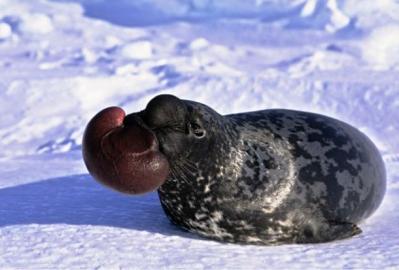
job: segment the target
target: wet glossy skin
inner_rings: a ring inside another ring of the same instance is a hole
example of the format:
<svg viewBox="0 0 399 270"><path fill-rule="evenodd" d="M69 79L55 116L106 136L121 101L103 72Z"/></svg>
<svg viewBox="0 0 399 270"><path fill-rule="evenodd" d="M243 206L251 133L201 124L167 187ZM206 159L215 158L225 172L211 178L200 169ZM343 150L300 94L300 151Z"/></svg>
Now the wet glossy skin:
<svg viewBox="0 0 399 270"><path fill-rule="evenodd" d="M108 157L95 160L89 155L84 159L92 166L90 171L98 172L96 163L106 167L126 148L128 152L138 153L138 159L129 162L130 168L120 180L115 180L102 169L95 177L122 192L137 191L137 186L144 187L140 191L158 188L159 195L163 209L172 222L185 229L216 240L242 243L267 244L325 242L350 237L361 232L356 224L372 214L381 203L386 187L385 168L378 150L366 136L355 128L335 119L316 114L287 110L268 110L223 116L205 105L163 94L153 99L144 111L128 116L124 121L129 131L123 132L115 131L113 141L126 147L102 147L102 153L108 153L117 148L118 154L100 154ZM120 119L104 128L101 119L93 121L85 138L101 137L97 131L120 125L122 115L109 113L109 119ZM160 158L158 170L141 166L143 162L153 162L153 156L144 153L148 152ZM157 180L159 171L162 176ZM94 147L94 153L100 149Z"/></svg>
<svg viewBox="0 0 399 270"><path fill-rule="evenodd" d="M97 114L89 123L86 129L83 140L83 154L84 160L89 171L98 181L118 191L133 194L138 194L147 192L155 189L164 182L169 173L169 164L165 156L159 151L158 142L154 134L147 128L140 123L140 119L137 121L127 118L123 110L116 107L112 107L104 110Z"/></svg>

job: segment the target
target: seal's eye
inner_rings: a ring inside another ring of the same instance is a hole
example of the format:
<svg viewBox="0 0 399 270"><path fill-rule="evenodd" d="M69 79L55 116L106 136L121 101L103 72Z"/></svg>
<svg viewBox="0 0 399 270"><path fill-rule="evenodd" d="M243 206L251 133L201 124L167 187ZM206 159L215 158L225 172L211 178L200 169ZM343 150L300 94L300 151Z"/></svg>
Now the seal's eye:
<svg viewBox="0 0 399 270"><path fill-rule="evenodd" d="M206 132L198 123L192 122L190 123L189 124L189 128L192 132L196 138L200 139L206 136Z"/></svg>

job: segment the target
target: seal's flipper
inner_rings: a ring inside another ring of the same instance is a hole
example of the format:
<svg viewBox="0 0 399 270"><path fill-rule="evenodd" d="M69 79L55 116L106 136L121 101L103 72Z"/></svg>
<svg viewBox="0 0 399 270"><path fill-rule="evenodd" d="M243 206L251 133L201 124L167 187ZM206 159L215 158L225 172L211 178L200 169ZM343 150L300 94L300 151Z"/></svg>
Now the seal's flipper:
<svg viewBox="0 0 399 270"><path fill-rule="evenodd" d="M313 226L309 224L302 229L302 234L298 238L298 243L320 243L349 238L359 234L363 231L355 224L347 222L327 221L317 226Z"/></svg>

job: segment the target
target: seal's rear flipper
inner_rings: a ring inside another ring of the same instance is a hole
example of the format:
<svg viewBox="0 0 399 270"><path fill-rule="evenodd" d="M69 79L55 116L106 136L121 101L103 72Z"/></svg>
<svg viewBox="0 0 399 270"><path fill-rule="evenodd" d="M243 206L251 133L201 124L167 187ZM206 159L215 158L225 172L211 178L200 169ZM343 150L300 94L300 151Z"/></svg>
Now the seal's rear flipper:
<svg viewBox="0 0 399 270"><path fill-rule="evenodd" d="M360 228L355 224L346 222L328 221L316 226L309 224L305 226L302 232L302 235L299 236L297 240L298 243L320 243L349 238L356 235L360 234L362 232Z"/></svg>

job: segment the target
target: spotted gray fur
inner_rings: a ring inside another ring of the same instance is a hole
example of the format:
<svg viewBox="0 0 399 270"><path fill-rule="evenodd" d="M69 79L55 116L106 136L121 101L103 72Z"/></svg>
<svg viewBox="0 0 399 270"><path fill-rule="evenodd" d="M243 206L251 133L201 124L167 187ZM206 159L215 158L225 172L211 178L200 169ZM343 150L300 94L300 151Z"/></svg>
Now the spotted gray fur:
<svg viewBox="0 0 399 270"><path fill-rule="evenodd" d="M353 127L336 119L312 113L280 109L267 110L222 116L210 108L202 104L190 101L184 101L190 117L201 120L207 133L205 138L186 144L183 151L179 156L169 159L171 167L171 175L159 189L159 196L164 210L171 221L185 229L216 240L239 243L268 244L325 242L350 237L361 232L356 224L371 215L381 203L385 192L386 181L384 164L378 151L372 142L362 133ZM157 134L162 147L163 139L162 134Z"/></svg>

